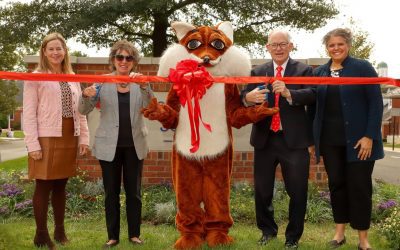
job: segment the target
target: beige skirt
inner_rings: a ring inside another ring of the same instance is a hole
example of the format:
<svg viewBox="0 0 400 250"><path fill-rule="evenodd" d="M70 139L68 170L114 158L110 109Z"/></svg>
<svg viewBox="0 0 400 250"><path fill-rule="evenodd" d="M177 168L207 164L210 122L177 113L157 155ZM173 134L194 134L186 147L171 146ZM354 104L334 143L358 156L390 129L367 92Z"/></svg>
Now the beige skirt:
<svg viewBox="0 0 400 250"><path fill-rule="evenodd" d="M63 118L62 123L62 137L39 137L39 141L42 151L42 160L34 160L29 157L28 164L28 175L30 179L38 179L47 180L68 178L76 175L76 162L78 142L78 137L74 135L74 122L73 118Z"/></svg>

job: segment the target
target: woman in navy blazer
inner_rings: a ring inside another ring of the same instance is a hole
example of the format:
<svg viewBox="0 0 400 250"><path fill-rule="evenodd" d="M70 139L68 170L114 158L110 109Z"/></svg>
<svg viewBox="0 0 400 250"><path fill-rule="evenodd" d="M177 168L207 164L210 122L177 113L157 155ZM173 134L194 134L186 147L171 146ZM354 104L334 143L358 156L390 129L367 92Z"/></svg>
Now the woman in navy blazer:
<svg viewBox="0 0 400 250"><path fill-rule="evenodd" d="M323 156L325 168L327 172L334 220L336 224L336 230L335 235L329 244L333 249L345 244L345 226L348 222L352 228L358 230L359 238L358 249L371 249L367 235L370 225L372 202L372 173L375 161L384 157L381 130L381 124L383 109L383 104L380 85L319 85L317 89L317 98L314 123L315 151L318 162L320 156ZM377 73L369 62L349 56L352 38L350 30L338 28L327 33L322 40L331 58L328 63L315 69L315 76L328 77L377 77Z"/></svg>

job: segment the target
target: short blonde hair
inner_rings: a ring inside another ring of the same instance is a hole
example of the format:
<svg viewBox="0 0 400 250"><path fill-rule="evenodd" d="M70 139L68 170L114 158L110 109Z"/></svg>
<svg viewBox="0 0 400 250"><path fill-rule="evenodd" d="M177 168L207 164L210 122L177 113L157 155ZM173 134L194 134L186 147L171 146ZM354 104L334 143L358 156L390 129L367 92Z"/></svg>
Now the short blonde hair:
<svg viewBox="0 0 400 250"><path fill-rule="evenodd" d="M134 46L132 43L126 40L120 40L116 42L115 42L113 46L111 47L109 55L109 59L110 69L113 71L117 70L116 69L113 63L113 59L119 50L124 50L129 53L129 55L133 56L134 60L134 64L136 64L139 62L140 58L139 52Z"/></svg>
<svg viewBox="0 0 400 250"><path fill-rule="evenodd" d="M353 38L351 30L346 28L337 28L335 29L330 31L324 36L322 40L326 48L331 37L341 37L347 42L345 43L351 47Z"/></svg>
<svg viewBox="0 0 400 250"><path fill-rule="evenodd" d="M59 40L60 41L65 52L64 60L62 62L62 73L67 74L72 74L73 72L72 67L70 63L70 60L67 45L66 47L66 42L64 38L60 33L55 32L49 34L44 38L40 47L40 53L39 51L40 58L38 66L35 71L43 72L47 72L52 70L52 68L47 58L44 54L44 50L46 49L47 44L51 41L55 40Z"/></svg>

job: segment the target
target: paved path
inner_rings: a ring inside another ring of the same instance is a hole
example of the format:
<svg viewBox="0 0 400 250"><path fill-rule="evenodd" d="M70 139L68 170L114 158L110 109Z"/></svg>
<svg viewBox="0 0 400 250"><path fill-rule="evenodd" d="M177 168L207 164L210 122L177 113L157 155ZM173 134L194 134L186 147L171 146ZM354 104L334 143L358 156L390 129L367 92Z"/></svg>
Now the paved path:
<svg viewBox="0 0 400 250"><path fill-rule="evenodd" d="M400 149L395 149L395 151L392 151L391 148L385 148L385 158L381 160L376 161L373 174L373 178L384 180L386 182L398 185L400 185Z"/></svg>
<svg viewBox="0 0 400 250"><path fill-rule="evenodd" d="M23 139L11 139L1 138L0 141L0 162L2 162L22 157L27 155L27 152L24 141Z"/></svg>

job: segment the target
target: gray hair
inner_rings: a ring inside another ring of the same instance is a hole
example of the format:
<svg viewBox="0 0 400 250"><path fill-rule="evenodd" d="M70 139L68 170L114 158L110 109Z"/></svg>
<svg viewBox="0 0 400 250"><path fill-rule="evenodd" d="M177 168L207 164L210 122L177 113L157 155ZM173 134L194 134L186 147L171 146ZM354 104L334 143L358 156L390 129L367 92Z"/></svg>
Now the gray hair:
<svg viewBox="0 0 400 250"><path fill-rule="evenodd" d="M110 50L109 57L109 61L110 67L112 71L115 71L116 69L113 63L113 59L115 55L116 55L118 51L125 50L130 55L134 57L134 66L139 62L140 58L139 52L132 43L126 40L120 40L116 42L115 42L111 49Z"/></svg>
<svg viewBox="0 0 400 250"><path fill-rule="evenodd" d="M288 34L290 33L284 30L277 29L270 31L268 35L268 39L267 43L270 43L268 42L271 36L277 33L281 33L285 35L287 37L287 41L290 43L292 42L292 38L290 34Z"/></svg>
<svg viewBox="0 0 400 250"><path fill-rule="evenodd" d="M351 46L353 38L351 30L347 28L337 28L335 29L330 31L323 37L322 41L325 46L327 46L329 41L331 37L341 37L345 40L347 45Z"/></svg>

